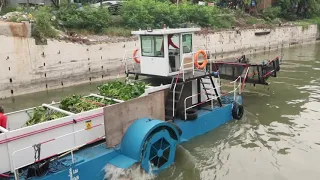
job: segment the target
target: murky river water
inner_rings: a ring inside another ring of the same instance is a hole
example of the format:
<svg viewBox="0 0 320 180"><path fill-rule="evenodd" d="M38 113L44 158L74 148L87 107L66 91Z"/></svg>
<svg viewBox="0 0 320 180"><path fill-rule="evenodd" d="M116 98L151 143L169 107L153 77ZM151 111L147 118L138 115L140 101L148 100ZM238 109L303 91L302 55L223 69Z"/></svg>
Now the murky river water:
<svg viewBox="0 0 320 180"><path fill-rule="evenodd" d="M244 117L241 121L234 121L221 127L214 131L179 146L175 164L154 179L174 179L195 180L199 179L208 180L299 180L318 180L320 176L320 170L319 166L320 160L320 44L313 44L284 49L284 60L278 77L269 79L272 84L268 87L247 85L246 90L243 94L244 100L244 106L246 110ZM7 111L11 111L39 105L44 102L59 101L59 97L67 95L73 92L83 94L95 91L96 84L87 85L17 97L13 99L0 100L0 104L4 105ZM278 52L253 55L251 58L257 59L274 58ZM133 176L137 179L145 179L137 172Z"/></svg>

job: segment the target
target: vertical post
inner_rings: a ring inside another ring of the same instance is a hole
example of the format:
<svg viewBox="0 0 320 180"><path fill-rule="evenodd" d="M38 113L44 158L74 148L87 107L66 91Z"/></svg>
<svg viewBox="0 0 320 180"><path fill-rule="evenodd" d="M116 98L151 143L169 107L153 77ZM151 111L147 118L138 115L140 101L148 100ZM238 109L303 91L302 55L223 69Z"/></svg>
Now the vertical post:
<svg viewBox="0 0 320 180"><path fill-rule="evenodd" d="M241 87L242 83L241 77L240 76L240 81L239 90L239 94L241 94L242 86Z"/></svg>
<svg viewBox="0 0 320 180"><path fill-rule="evenodd" d="M200 89L201 85L200 87L200 81L197 77L196 82L197 80L197 88L198 100L198 104L202 103L201 102L201 92L200 94L201 91L201 87ZM198 108L200 109L199 105Z"/></svg>
<svg viewBox="0 0 320 180"><path fill-rule="evenodd" d="M172 107L173 115L172 115L174 118L175 114L175 105L174 107L175 103L175 94L176 82L173 90L173 107L172 105L173 109Z"/></svg>
<svg viewBox="0 0 320 180"><path fill-rule="evenodd" d="M187 119L186 110L186 101L187 97L184 101L184 111L185 121ZM192 102L192 99L191 100ZM192 103L191 102L191 104L192 104Z"/></svg>
<svg viewBox="0 0 320 180"><path fill-rule="evenodd" d="M71 149L72 162L74 165L74 160L73 149Z"/></svg>
<svg viewBox="0 0 320 180"><path fill-rule="evenodd" d="M236 81L238 80L234 81L233 85L234 83L234 88L233 93L234 91L234 102L235 100L236 87Z"/></svg>
<svg viewBox="0 0 320 180"><path fill-rule="evenodd" d="M19 170L14 170L14 172L15 180L19 180L18 171Z"/></svg>
<svg viewBox="0 0 320 180"><path fill-rule="evenodd" d="M185 55L183 54L181 63L180 68L180 72L182 70L183 81L185 81L184 74L185 74L184 71L184 60L185 56L184 58Z"/></svg>
<svg viewBox="0 0 320 180"><path fill-rule="evenodd" d="M194 68L195 70L194 63L194 53L192 52L191 54L192 58L191 56L192 60L192 66L193 76L194 78L194 71L195 73Z"/></svg>
<svg viewBox="0 0 320 180"><path fill-rule="evenodd" d="M127 63L127 59L126 56L124 61L125 63L125 70L127 74L128 72L128 67ZM128 51L125 51L125 57L127 52Z"/></svg>

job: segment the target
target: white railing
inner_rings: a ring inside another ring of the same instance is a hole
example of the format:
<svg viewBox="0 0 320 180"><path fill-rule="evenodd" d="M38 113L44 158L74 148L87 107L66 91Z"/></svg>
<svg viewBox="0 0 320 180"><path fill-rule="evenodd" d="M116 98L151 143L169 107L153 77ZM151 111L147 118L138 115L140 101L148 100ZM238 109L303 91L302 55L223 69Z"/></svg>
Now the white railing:
<svg viewBox="0 0 320 180"><path fill-rule="evenodd" d="M173 109L172 107L173 111L172 114L173 112L173 118L175 115L175 91L177 84L180 74L180 70L179 70L176 80L175 85L174 83L173 94L173 103L172 101L173 105Z"/></svg>
<svg viewBox="0 0 320 180"><path fill-rule="evenodd" d="M42 145L59 139L64 138L71 135L75 135L77 133L99 127L103 127L104 129L104 123L100 123L102 124L95 125L89 128L82 129L69 133L53 138L39 143L38 144ZM12 163L15 179L15 180L19 180L19 176L17 172L17 170L21 168L29 165L33 163L31 163L20 167L15 167L14 155L19 152L24 151L26 150L34 147L34 145L33 145L14 151L11 155ZM71 153L72 163L74 163L74 158L73 151L74 151L84 146L95 142L104 138L104 136L97 138L96 139L78 146L75 146L69 149L62 152L60 153L67 152L59 156L59 158L68 154ZM45 159L50 158L50 156L45 158L39 160L39 161L36 160L35 162L39 162L40 161Z"/></svg>
<svg viewBox="0 0 320 180"><path fill-rule="evenodd" d="M194 62L195 62L194 58L194 54L197 52L189 52L191 53L187 53L183 54L182 59L180 66L179 72L182 73L183 78L183 82L185 80L184 76L185 72L185 70L189 70L193 69L192 70L193 77L195 73L194 69L195 70ZM184 60L187 55L191 55L192 59L192 62L186 63L184 63ZM192 68L191 67L189 68L184 69L186 65L189 65L192 64ZM208 57L209 51L210 50L202 50L206 52L207 57ZM212 64L213 59L207 59L210 64ZM206 66L203 70L203 71L207 71L207 70ZM198 62L203 62L203 60L199 61L198 59Z"/></svg>
<svg viewBox="0 0 320 180"><path fill-rule="evenodd" d="M186 101L191 98L200 94L206 93L207 92L202 92L189 96L184 99L184 112L185 120L187 117L187 110L188 110L195 107L205 103L211 101L211 107L213 110L213 100L215 100L222 97L227 95L233 93L234 99L235 102L236 100L237 91L238 89L238 94L241 94L241 91L242 79L240 75L237 79L231 82L230 83L230 84L233 83L234 89L232 91L228 92L221 96L222 95L215 95L215 97L208 99L197 104L186 107ZM217 90L217 88L221 88L222 86L218 85L220 86L214 86L216 87L211 89L213 90ZM238 86L237 84L238 81Z"/></svg>
<svg viewBox="0 0 320 180"><path fill-rule="evenodd" d="M119 103L125 102L125 101L117 99L107 97L96 94L91 93L89 96L91 96L99 98L113 101Z"/></svg>
<svg viewBox="0 0 320 180"><path fill-rule="evenodd" d="M132 56L128 57L127 58L127 53L128 51L132 52L136 49L131 49L133 50L125 50L125 52L123 56L123 58L121 64L125 63L125 70L127 74L128 72L128 64L127 59L129 59L133 61L133 57ZM136 64L134 63L132 63L132 65L133 71L135 69L134 65ZM136 56L137 58L140 56Z"/></svg>
<svg viewBox="0 0 320 180"><path fill-rule="evenodd" d="M175 92L177 84L179 78L181 73L182 73L182 78L184 82L185 80L185 70L189 70L192 69L192 73L193 77L195 73L194 58L194 54L197 52L192 52L188 53L184 53L182 56L182 60L180 64L180 66L177 77L176 76L176 81L174 85L173 92L173 118L175 115ZM184 60L186 55L191 55L191 57L192 61L188 63L184 63ZM189 65L192 64L192 68L185 68L186 65ZM207 50L203 50L206 51L207 57L209 51ZM207 71L206 67L205 66L204 71ZM213 60L209 59L208 59L209 62ZM200 62L202 62L201 60Z"/></svg>
<svg viewBox="0 0 320 180"><path fill-rule="evenodd" d="M8 130L0 126L0 134L3 133L8 132Z"/></svg>
<svg viewBox="0 0 320 180"><path fill-rule="evenodd" d="M249 69L249 67L247 67L247 70L245 74L244 79L243 81L240 89L242 90L240 91L243 91L245 83L246 80L248 75ZM241 95L241 92L240 93Z"/></svg>

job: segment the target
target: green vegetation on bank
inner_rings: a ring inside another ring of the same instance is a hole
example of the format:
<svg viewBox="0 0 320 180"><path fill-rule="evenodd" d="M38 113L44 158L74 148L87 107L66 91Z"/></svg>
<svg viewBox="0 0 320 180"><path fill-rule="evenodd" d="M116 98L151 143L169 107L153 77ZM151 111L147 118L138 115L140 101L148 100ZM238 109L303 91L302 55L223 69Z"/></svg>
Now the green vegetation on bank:
<svg viewBox="0 0 320 180"><path fill-rule="evenodd" d="M59 8L55 7L43 7L26 9L21 7L17 8L7 8L4 12L15 11L29 13L28 18L34 19L35 23L33 34L41 38L47 37L52 38L56 37L60 32L56 30L65 31L74 31L80 33L99 34L103 34L115 36L129 36L131 29L161 28L164 23L171 28L193 26L197 26L212 29L219 29L230 28L234 26L241 27L256 25L270 25L295 20L299 25L312 24L320 24L319 11L320 7L319 3L306 10L307 5L303 4L292 10L293 2L289 0L280 0L278 6L273 7L269 7L257 13L253 16L244 13L243 9L233 10L226 8L222 8L215 6L202 6L186 2L181 3L177 5L165 0L161 1L147 0L127 0L123 5L118 15L111 15L106 7L95 7L87 5L80 8L74 5L61 5ZM26 18L12 18L8 21L21 22ZM312 2L320 1L320 0L313 0Z"/></svg>

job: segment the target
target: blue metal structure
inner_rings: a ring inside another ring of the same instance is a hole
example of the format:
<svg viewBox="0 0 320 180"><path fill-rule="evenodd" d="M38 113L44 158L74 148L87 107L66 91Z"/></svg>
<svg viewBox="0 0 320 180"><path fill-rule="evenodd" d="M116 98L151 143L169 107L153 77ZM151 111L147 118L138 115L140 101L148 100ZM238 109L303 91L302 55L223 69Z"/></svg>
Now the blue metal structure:
<svg viewBox="0 0 320 180"><path fill-rule="evenodd" d="M102 180L106 175L104 168L108 163L120 168L127 169L135 163L140 163L142 168L147 172L154 173L158 173L172 165L174 161L176 148L177 144L185 142L195 137L206 133L232 120L232 110L235 104L242 104L242 96L237 96L237 102L232 101L233 97L227 97L223 99L223 107L215 107L212 111L204 110L200 110L198 118L192 121L188 121L177 119L172 123L161 120L142 118L134 122L127 130L121 142L116 148L105 149L105 142L95 144L80 150L74 153L74 161L72 164L72 154L63 158L55 160L49 163L48 170L40 177L26 178L27 174L27 168L22 170L20 174L20 180L30 179L35 180L46 180L69 179L76 180L81 179ZM14 179L14 176L7 179Z"/></svg>

